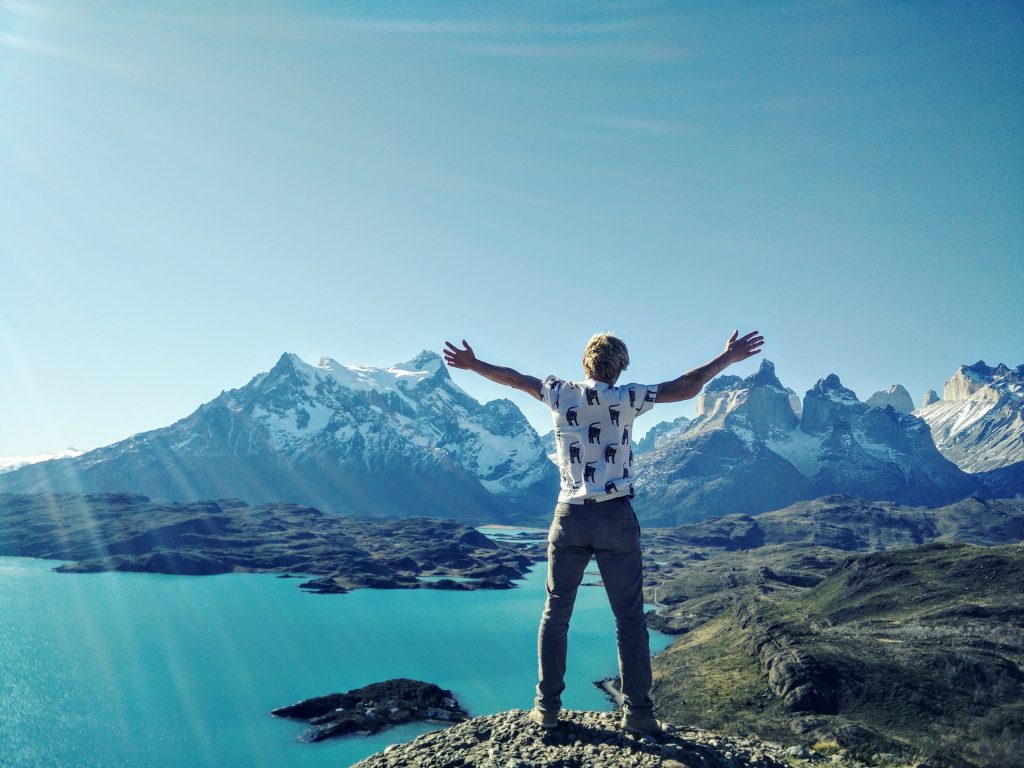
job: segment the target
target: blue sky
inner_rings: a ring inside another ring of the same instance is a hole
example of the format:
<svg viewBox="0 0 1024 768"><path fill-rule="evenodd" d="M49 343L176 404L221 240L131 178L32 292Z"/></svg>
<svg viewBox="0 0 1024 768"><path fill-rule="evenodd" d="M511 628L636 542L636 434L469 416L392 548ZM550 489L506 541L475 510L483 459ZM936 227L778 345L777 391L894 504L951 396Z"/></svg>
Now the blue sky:
<svg viewBox="0 0 1024 768"><path fill-rule="evenodd" d="M269 368L286 349L312 362L325 353L342 362L387 365L466 337L481 358L535 375L576 375L583 342L595 331L614 330L629 343L633 363L624 378L646 382L667 380L714 357L734 328L765 335L764 352L728 371L746 376L770 358L783 382L801 394L831 371L862 398L898 381L918 400L966 362L1024 363L1024 11L1015 3L668 3L0 2L0 456L96 447L183 417L201 403ZM455 380L480 399L510 395L540 430L550 423L542 404L457 370ZM648 423L693 412L693 401L654 410Z"/></svg>

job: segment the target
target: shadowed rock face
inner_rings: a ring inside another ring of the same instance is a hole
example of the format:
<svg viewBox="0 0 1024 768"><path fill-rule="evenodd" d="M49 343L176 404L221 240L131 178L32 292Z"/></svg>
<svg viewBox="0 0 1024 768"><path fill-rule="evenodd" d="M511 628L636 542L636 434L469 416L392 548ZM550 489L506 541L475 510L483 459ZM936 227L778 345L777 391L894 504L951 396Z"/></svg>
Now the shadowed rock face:
<svg viewBox="0 0 1024 768"><path fill-rule="evenodd" d="M800 422L800 429L807 433L818 433L826 431L841 419L850 422L868 409L868 405L859 401L853 391L843 386L836 374L830 374L823 379L819 379L815 386L805 394L803 405L803 415Z"/></svg>
<svg viewBox="0 0 1024 768"><path fill-rule="evenodd" d="M730 430L718 429L691 436L686 441L675 440L637 459L637 510L645 525L674 524L742 509L750 514L778 508L800 498L810 499L818 495L813 483L788 462L761 444L747 442Z"/></svg>

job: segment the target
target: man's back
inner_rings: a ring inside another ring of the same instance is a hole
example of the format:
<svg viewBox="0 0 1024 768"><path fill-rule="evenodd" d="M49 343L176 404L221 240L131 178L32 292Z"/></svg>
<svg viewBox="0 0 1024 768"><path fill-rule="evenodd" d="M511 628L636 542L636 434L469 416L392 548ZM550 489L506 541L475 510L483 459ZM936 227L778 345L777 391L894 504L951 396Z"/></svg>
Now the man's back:
<svg viewBox="0 0 1024 768"><path fill-rule="evenodd" d="M541 398L552 410L561 486L558 501L566 503L587 503L634 495L631 466L633 456L631 446L634 419L653 408L658 387L633 383L615 386L590 378L577 382L549 376L541 382Z"/></svg>

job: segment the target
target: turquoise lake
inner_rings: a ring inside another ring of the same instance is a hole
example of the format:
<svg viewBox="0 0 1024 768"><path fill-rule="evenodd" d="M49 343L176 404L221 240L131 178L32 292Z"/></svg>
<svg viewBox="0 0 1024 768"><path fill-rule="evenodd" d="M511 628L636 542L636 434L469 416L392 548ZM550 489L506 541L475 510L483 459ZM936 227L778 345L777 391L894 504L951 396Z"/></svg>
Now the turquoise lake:
<svg viewBox="0 0 1024 768"><path fill-rule="evenodd" d="M395 677L415 677L453 690L472 716L530 707L536 678L536 633L544 598L545 563L539 563L515 589L504 591L360 590L344 595L316 595L298 589L299 580L268 574L234 574L194 577L130 573L62 574L51 572L57 561L0 557L0 763L4 768L216 766L256 767L345 766L387 746L440 727L429 723L412 724L369 736L356 736L315 744L297 741L306 725L269 716L269 710L307 698ZM565 708L609 711L613 706L591 682L617 673L613 618L602 587L581 587L571 628ZM652 653L666 648L672 638L651 631Z"/></svg>

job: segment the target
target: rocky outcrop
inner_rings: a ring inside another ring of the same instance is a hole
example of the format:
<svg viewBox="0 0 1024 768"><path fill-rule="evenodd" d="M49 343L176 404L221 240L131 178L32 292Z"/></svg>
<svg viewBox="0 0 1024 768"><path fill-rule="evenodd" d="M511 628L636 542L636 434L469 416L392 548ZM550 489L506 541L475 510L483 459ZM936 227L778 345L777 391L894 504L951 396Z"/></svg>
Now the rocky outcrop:
<svg viewBox="0 0 1024 768"><path fill-rule="evenodd" d="M494 715L475 718L443 730L422 735L408 743L395 745L354 765L353 768L531 768L541 766L556 768L759 768L785 768L792 765L784 748L754 739L729 737L697 729L669 727L669 731L658 739L630 734L619 729L619 715L615 713L562 710L558 728L545 730L530 721L523 710L514 710Z"/></svg>
<svg viewBox="0 0 1024 768"><path fill-rule="evenodd" d="M1020 394L1024 388L1024 364L1013 368L1001 363L993 367L986 365L982 359L971 365L961 365L953 376L945 382L943 390L943 400L987 399L994 402L998 399L1000 391L1010 391Z"/></svg>
<svg viewBox="0 0 1024 768"><path fill-rule="evenodd" d="M724 397L733 389L738 388L742 381L742 377L731 375L720 375L707 384L696 399L696 412L698 417L714 410L718 401Z"/></svg>
<svg viewBox="0 0 1024 768"><path fill-rule="evenodd" d="M939 400L939 396L934 389L930 389L922 396L921 407L923 408Z"/></svg>
<svg viewBox="0 0 1024 768"><path fill-rule="evenodd" d="M451 723L465 721L467 714L451 691L443 689L434 684L405 678L398 678L372 684L343 693L334 693L303 700L298 703L272 710L270 714L276 717L306 721L314 727L300 738L304 741L315 742L359 732L372 734L400 724L421 720Z"/></svg>
<svg viewBox="0 0 1024 768"><path fill-rule="evenodd" d="M803 402L803 415L800 421L800 429L809 434L825 432L841 419L851 422L868 409L868 405L859 401L853 391L843 386L838 376L832 373L820 380L806 393Z"/></svg>
<svg viewBox="0 0 1024 768"><path fill-rule="evenodd" d="M810 654L800 643L789 636L786 625L769 617L756 599L737 600L734 612L736 622L746 634L744 644L750 653L757 657L771 689L791 711L821 714L830 714L836 712L836 675L834 670Z"/></svg>
<svg viewBox="0 0 1024 768"><path fill-rule="evenodd" d="M893 384L884 390L873 393L866 401L867 405L872 407L883 408L887 405L890 405L897 410L908 414L914 410L913 402L911 396L903 386L899 384Z"/></svg>

